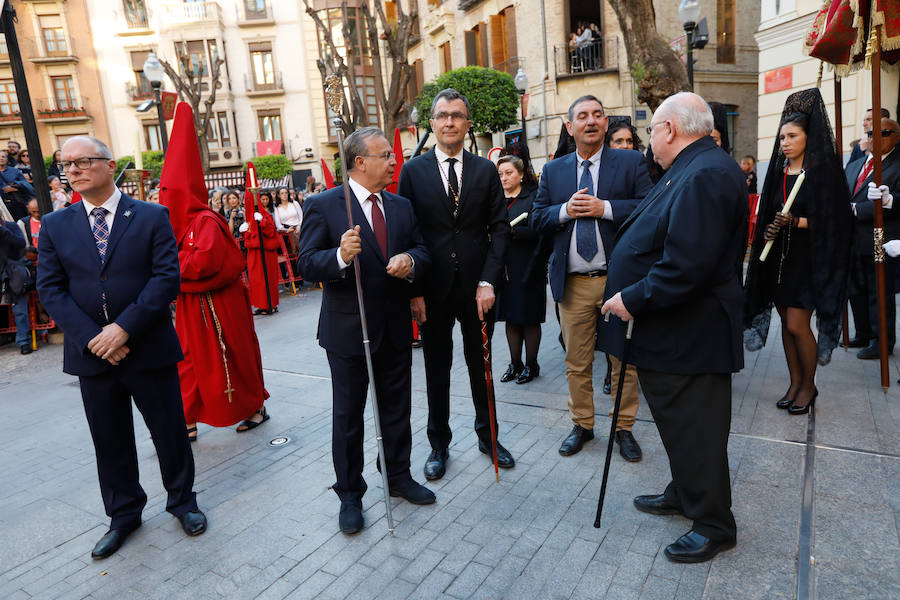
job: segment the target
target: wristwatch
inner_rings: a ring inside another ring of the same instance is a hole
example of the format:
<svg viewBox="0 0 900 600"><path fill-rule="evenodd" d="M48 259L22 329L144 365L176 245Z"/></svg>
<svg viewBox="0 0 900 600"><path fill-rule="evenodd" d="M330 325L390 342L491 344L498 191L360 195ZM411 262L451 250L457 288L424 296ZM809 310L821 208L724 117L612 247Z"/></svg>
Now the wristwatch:
<svg viewBox="0 0 900 600"><path fill-rule="evenodd" d="M495 287L490 282L482 280L483 281L479 281L477 287L487 287L492 289Z"/></svg>

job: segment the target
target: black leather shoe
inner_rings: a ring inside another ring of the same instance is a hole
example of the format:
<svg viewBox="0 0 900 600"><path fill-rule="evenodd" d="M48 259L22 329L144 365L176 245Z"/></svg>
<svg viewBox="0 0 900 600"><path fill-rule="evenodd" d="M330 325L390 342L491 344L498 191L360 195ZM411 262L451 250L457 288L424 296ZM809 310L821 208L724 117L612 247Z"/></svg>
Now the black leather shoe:
<svg viewBox="0 0 900 600"><path fill-rule="evenodd" d="M604 380L603 385L602 392L607 395L611 395L611 376L608 370Z"/></svg>
<svg viewBox="0 0 900 600"><path fill-rule="evenodd" d="M500 381L504 383L517 379L522 372L523 368L522 364L510 363L505 373L501 376Z"/></svg>
<svg viewBox="0 0 900 600"><path fill-rule="evenodd" d="M497 463L499 468L513 468L515 465L515 461L511 454L508 450L503 447L498 440L497 447ZM489 456L493 462L493 454L492 447L490 442L485 442L479 439L478 447L480 452Z"/></svg>
<svg viewBox="0 0 900 600"><path fill-rule="evenodd" d="M861 337L857 335L857 336L849 340L847 346L849 348L863 348L869 345L870 339L866 337Z"/></svg>
<svg viewBox="0 0 900 600"><path fill-rule="evenodd" d="M735 538L716 541L705 537L695 531L691 530L673 543L666 547L665 552L666 557L673 562L686 563L696 563L708 561L715 557L718 553L733 548L736 544Z"/></svg>
<svg viewBox="0 0 900 600"><path fill-rule="evenodd" d="M564 440L559 449L559 453L564 456L570 456L579 452L582 448L585 442L594 439L594 435L592 429L586 429L576 424L573 427L569 435Z"/></svg>
<svg viewBox="0 0 900 600"><path fill-rule="evenodd" d="M621 456L628 462L639 462L642 458L642 452L640 447L633 435L631 431L625 430L619 430L615 432L615 440L619 447Z"/></svg>
<svg viewBox="0 0 900 600"><path fill-rule="evenodd" d="M339 527L341 532L345 534L354 534L359 532L364 526L364 521L362 513L362 505L361 500L353 500L351 501L342 501L339 514Z"/></svg>
<svg viewBox="0 0 900 600"><path fill-rule="evenodd" d="M411 481L403 485L390 488L390 496L395 497L401 497L412 504L421 505L433 504L436 500L435 494L424 486L414 481Z"/></svg>
<svg viewBox="0 0 900 600"><path fill-rule="evenodd" d="M516 384L523 384L527 383L531 381L535 378L539 376L540 368L536 363L532 365L526 365L522 371L516 379Z"/></svg>
<svg viewBox="0 0 900 600"><path fill-rule="evenodd" d="M865 360L880 359L879 341L876 339L870 342L868 346L867 346L857 353L857 358ZM888 349L888 355L891 355L893 350L890 346Z"/></svg>
<svg viewBox="0 0 900 600"><path fill-rule="evenodd" d="M190 536L196 536L201 534L206 531L207 525L207 520L205 514L198 510L196 511L189 512L178 517L185 533Z"/></svg>
<svg viewBox="0 0 900 600"><path fill-rule="evenodd" d="M809 402L804 406L799 406L793 403L788 409L788 413L792 415L799 415L808 414L813 406L814 407L816 399L818 395L818 391L816 390L813 395Z"/></svg>
<svg viewBox="0 0 900 600"><path fill-rule="evenodd" d="M115 553L122 545L129 535L140 526L140 522L135 526L117 529L110 529L104 535L96 544L91 553L92 558L97 559L103 559L108 557Z"/></svg>
<svg viewBox="0 0 900 600"><path fill-rule="evenodd" d="M424 475L426 479L430 481L440 479L445 473L446 467L446 463L449 457L448 450L446 448L439 450L432 450L424 466Z"/></svg>
<svg viewBox="0 0 900 600"><path fill-rule="evenodd" d="M32 347L29 345L24 345L20 346L20 353L23 355L31 354L32 352Z"/></svg>
<svg viewBox="0 0 900 600"><path fill-rule="evenodd" d="M780 409L788 409L793 403L794 395L792 397L790 393L786 393L781 399L776 402L776 407Z"/></svg>
<svg viewBox="0 0 900 600"><path fill-rule="evenodd" d="M635 497L633 501L635 508L642 512L658 515L671 515L682 514L682 509L678 506L667 502L663 493L658 495L643 495Z"/></svg>

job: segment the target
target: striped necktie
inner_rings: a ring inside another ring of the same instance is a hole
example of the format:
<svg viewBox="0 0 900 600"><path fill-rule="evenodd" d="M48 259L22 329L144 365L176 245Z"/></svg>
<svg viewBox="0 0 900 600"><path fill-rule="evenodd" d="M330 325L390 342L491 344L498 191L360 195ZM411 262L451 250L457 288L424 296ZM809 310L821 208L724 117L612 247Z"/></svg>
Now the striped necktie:
<svg viewBox="0 0 900 600"><path fill-rule="evenodd" d="M107 209L100 207L96 207L90 212L93 218L92 231L94 236L101 262L105 262L106 252L108 247L109 229L106 221Z"/></svg>

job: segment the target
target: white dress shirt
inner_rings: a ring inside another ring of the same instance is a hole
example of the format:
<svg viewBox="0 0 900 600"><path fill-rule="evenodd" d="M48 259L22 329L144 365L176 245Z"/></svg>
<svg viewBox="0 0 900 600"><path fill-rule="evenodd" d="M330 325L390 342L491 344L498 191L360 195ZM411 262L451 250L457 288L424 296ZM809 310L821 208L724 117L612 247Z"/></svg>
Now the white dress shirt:
<svg viewBox="0 0 900 600"><path fill-rule="evenodd" d="M577 253L577 244L576 225L572 231L569 244L567 273L586 273L591 271L607 269L607 263L602 240L597 224L595 224L595 233L597 241L598 252L590 262L586 261ZM580 183L584 168L581 164L586 160L590 161L589 171L593 182L594 194L596 193L601 157L603 150L602 146L595 154L586 159L576 152L576 175L577 189L581 189ZM561 205L559 216L560 223L566 223L574 219L567 212L568 201ZM604 212L601 218L607 220L613 220L612 206L609 200L604 200Z"/></svg>
<svg viewBox="0 0 900 600"><path fill-rule="evenodd" d="M452 156L448 155L436 146L434 150L436 158L439 164L439 168L441 171L441 178L445 191L449 196L449 186L448 182L449 176L449 163L446 162L449 157L457 159L453 166L456 173L456 178L460 188L457 192L461 193L462 179L462 171L463 151L462 147L457 154Z"/></svg>
<svg viewBox="0 0 900 600"><path fill-rule="evenodd" d="M122 195L121 191L115 187L113 194L100 206L108 211L105 216L108 231L111 235L116 210ZM89 223L93 231L94 220L91 213L97 206L82 198L81 203L84 207L88 216Z"/></svg>

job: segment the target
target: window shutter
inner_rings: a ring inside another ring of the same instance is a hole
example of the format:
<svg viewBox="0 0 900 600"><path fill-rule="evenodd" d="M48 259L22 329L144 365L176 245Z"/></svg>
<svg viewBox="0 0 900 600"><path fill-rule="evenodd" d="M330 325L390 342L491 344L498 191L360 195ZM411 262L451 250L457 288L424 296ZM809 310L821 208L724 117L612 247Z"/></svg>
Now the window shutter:
<svg viewBox="0 0 900 600"><path fill-rule="evenodd" d="M506 29L506 48L507 60L518 56L517 43L516 21L515 14L515 7L509 6L503 12Z"/></svg>
<svg viewBox="0 0 900 600"><path fill-rule="evenodd" d="M464 31L465 46L466 64L467 66L478 65L478 55L477 32L472 30Z"/></svg>
<svg viewBox="0 0 900 600"><path fill-rule="evenodd" d="M508 58L504 23L502 14L490 15L490 28L491 46L492 66L496 67L505 62Z"/></svg>

